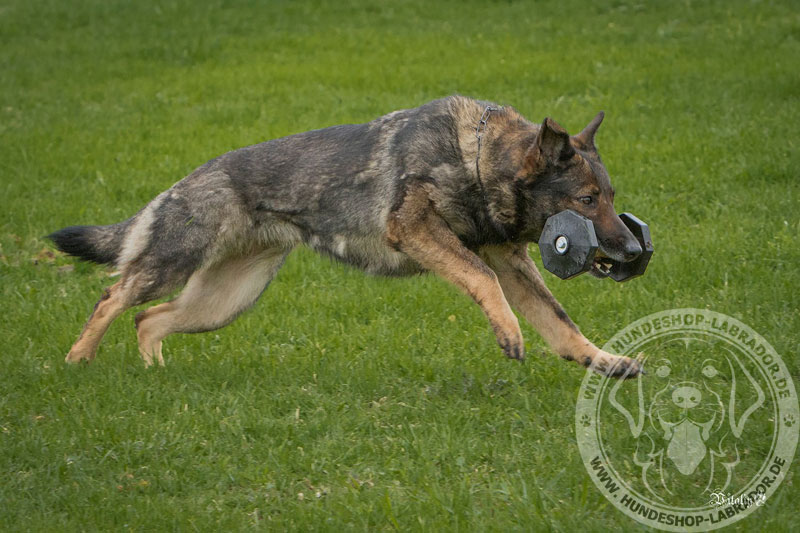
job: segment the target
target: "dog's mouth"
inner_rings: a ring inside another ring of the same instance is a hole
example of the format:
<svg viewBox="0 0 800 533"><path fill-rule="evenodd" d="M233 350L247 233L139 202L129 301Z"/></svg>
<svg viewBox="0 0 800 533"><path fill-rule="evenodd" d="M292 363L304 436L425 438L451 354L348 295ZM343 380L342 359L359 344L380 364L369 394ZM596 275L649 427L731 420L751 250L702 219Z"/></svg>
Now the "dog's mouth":
<svg viewBox="0 0 800 533"><path fill-rule="evenodd" d="M609 274L612 267L612 259L611 259L600 251L598 251L593 261L592 266L589 272L594 276L601 279L608 277Z"/></svg>

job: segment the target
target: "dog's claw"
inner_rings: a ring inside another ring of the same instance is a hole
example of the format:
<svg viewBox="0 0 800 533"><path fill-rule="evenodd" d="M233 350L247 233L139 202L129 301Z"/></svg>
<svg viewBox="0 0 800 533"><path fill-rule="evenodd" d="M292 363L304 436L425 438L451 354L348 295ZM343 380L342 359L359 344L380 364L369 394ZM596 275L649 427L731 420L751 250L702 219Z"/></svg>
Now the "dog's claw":
<svg viewBox="0 0 800 533"><path fill-rule="evenodd" d="M610 354L606 352L600 351L593 359L589 367L594 371L609 378L624 379L632 379L644 373L641 360Z"/></svg>
<svg viewBox="0 0 800 533"><path fill-rule="evenodd" d="M517 360L517 361L524 362L526 358L524 352L520 352L514 351L516 352L506 352L507 357L510 359Z"/></svg>
<svg viewBox="0 0 800 533"><path fill-rule="evenodd" d="M65 362L69 364L77 364L83 362L90 363L94 358L93 354L89 354L79 351L71 350L65 358Z"/></svg>

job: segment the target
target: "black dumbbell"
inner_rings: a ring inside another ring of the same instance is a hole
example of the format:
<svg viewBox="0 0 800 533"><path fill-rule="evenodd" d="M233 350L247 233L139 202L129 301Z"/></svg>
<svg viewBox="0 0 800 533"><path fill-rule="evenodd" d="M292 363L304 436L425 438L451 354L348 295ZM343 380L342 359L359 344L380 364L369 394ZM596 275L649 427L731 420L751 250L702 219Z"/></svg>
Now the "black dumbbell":
<svg viewBox="0 0 800 533"><path fill-rule="evenodd" d="M569 279L592 269L595 253L599 247L592 221L571 210L566 210L549 217L546 221L538 242L544 267L562 279Z"/></svg>
<svg viewBox="0 0 800 533"><path fill-rule="evenodd" d="M539 240L540 251L545 268L562 279L569 279L591 269L595 261L595 256L599 247L592 221L571 210L565 210L548 218L546 222ZM598 262L600 266L598 270L618 282L624 281L643 274L652 255L653 248L648 226L632 214L624 213L619 217L632 232L642 246L642 254L633 261L626 263L615 261L608 258L600 258Z"/></svg>
<svg viewBox="0 0 800 533"><path fill-rule="evenodd" d="M642 248L642 252L635 260L628 262L611 261L611 267L608 274L614 281L621 282L643 275L649 262L654 250L648 225L630 213L623 213L618 216L639 242Z"/></svg>

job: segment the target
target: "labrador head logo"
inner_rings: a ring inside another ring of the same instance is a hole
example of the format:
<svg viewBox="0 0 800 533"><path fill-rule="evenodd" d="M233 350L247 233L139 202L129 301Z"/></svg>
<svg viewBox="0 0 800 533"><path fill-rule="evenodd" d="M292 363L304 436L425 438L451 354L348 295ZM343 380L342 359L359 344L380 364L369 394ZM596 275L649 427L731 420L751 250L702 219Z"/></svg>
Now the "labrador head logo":
<svg viewBox="0 0 800 533"><path fill-rule="evenodd" d="M609 392L609 404L625 418L632 438L636 441L637 447L631 459L641 469L642 484L654 499L664 502L675 497L682 477L691 476L693 484L701 483L703 493L725 491L730 485L735 469L741 460L739 448L749 417L764 406L765 396L763 388L733 351L723 347L719 357L703 359L699 372L685 372L679 375L677 367L686 361L682 357L677 363L667 358L656 359L654 366L654 378L646 385L642 379L637 382L636 403L633 413L619 397L627 392L615 384ZM648 397L644 390L651 384L655 390ZM737 397L737 384L740 393Z"/></svg>
<svg viewBox="0 0 800 533"><path fill-rule="evenodd" d="M631 356L643 356L647 375L632 381L612 381L586 374L576 409L576 428L579 447L590 477L612 503L628 515L648 525L665 530L704 531L732 523L760 507L781 482L794 455L797 439L798 400L790 375L773 348L762 337L736 319L706 310L682 309L653 314L632 324L613 337L603 349Z"/></svg>

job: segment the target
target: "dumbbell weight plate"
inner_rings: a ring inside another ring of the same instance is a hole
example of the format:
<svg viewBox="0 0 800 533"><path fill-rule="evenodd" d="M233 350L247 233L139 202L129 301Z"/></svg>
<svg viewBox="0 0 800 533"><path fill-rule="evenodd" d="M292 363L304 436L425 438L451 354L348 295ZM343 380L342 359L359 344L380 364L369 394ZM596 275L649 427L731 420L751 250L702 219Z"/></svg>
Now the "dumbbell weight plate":
<svg viewBox="0 0 800 533"><path fill-rule="evenodd" d="M586 218L572 210L565 210L548 218L538 242L543 263L546 269L563 279L569 279L589 270L592 266L593 261L598 244L592 222Z"/></svg>
<svg viewBox="0 0 800 533"><path fill-rule="evenodd" d="M648 225L630 213L623 213L618 216L630 230L639 242L642 248L642 253L634 260L630 262L625 262L611 261L612 265L609 273L609 277L618 282L626 281L635 277L641 276L645 271L654 250Z"/></svg>

